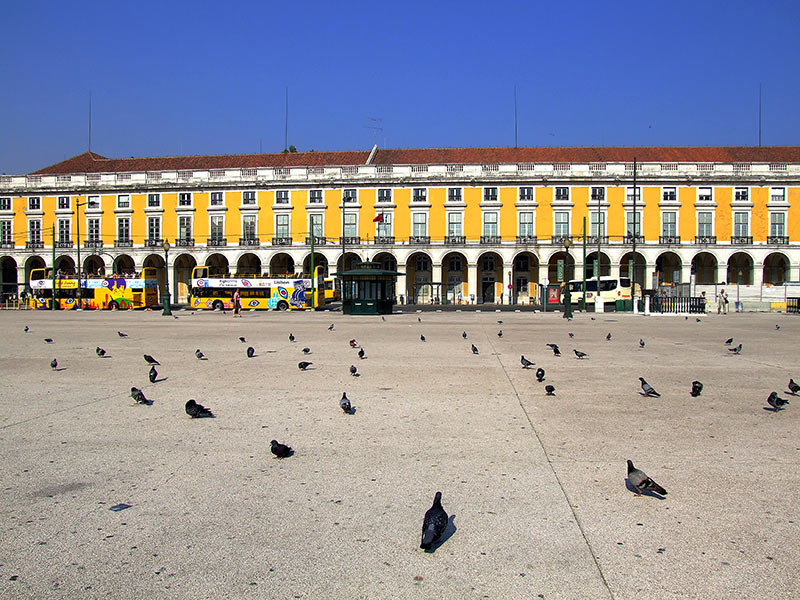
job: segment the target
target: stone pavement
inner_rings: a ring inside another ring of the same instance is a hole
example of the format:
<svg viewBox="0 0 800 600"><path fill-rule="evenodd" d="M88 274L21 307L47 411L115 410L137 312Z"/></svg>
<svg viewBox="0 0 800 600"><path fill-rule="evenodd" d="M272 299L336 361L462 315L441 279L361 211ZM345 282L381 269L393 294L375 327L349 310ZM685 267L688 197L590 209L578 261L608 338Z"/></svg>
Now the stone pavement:
<svg viewBox="0 0 800 600"><path fill-rule="evenodd" d="M796 352L800 321L794 315L736 314L690 319L623 314L579 315L569 324L558 314L506 313L432 313L350 318L336 313L245 313L241 320L217 313L180 312L177 320L153 312L4 312L0 313L0 460L3 476L0 515L0 597L7 598L723 598L800 597L800 511L794 497L800 478L799 399L778 415L763 409L769 391L784 392L790 375L800 379ZM434 554L419 550L422 517L439 489L453 524ZM636 497L625 485L625 460L629 458L668 490L666 498ZM531 370L520 368L520 353L543 367L557 394L548 398ZM182 408L190 397L213 409L218 418L192 421ZM294 457L273 460L268 447L272 438L293 446ZM149 385L143 352L157 357L162 381ZM153 406L133 405L130 386L142 387ZM644 376L663 396L643 398L637 377ZM337 408L345 390L357 411L348 417ZM723 343L728 336L743 344L742 356L733 356ZM312 348L310 371L298 371L304 345ZM693 378L706 384L699 400L688 396ZM368 356L360 361L347 342L355 337ZM556 359L545 343L560 343L563 356ZM587 360L575 360L573 347L590 354ZM111 358L97 358L95 346L104 346ZM119 513L108 510L118 502L132 505ZM349 364L356 364L362 377L350 377ZM253 360L244 356L248 344L257 350ZM54 356L63 370L50 371ZM209 360L194 358L199 347Z"/></svg>

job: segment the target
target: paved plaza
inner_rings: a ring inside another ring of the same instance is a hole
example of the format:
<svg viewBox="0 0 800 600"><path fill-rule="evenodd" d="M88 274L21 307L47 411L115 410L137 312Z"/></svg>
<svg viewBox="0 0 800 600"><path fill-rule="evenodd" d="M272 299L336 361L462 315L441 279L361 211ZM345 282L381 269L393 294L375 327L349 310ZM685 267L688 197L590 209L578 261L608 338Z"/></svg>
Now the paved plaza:
<svg viewBox="0 0 800 600"><path fill-rule="evenodd" d="M800 400L785 392L790 376L800 379L797 351L800 318L782 313L692 317L579 314L569 323L558 314L459 312L350 317L335 313L244 313L243 318L182 310L174 320L154 312L0 312L0 465L3 471L0 504L0 598L449 598L800 598L800 511L796 497L800 481ZM438 489L451 520L444 542L431 554L419 549L422 519ZM667 497L637 496L626 485L626 458L668 490ZM217 418L191 420L183 410L190 397L212 409ZM773 389L792 401L778 414L763 409ZM281 461L270 454L270 439L291 445L296 454ZM160 360L158 383L149 384L144 352ZM660 399L640 395L640 375L662 394ZM137 406L129 396L135 384L154 404ZM345 390L356 411L346 416L337 405ZM702 397L689 397L692 380L704 382ZM744 350L736 357L723 342L731 336ZM366 352L362 361L347 342L354 337ZM545 343L559 343L563 356L555 357ZM546 369L545 383L536 383L535 367ZM314 362L307 372L297 370L300 359ZM522 370L520 353L537 364ZM100 359L94 352L99 344L111 357ZM546 383L556 386L555 396L545 396ZM357 365L361 377L350 377L349 365ZM573 347L590 355L577 361ZM209 360L194 357L199 347Z"/></svg>

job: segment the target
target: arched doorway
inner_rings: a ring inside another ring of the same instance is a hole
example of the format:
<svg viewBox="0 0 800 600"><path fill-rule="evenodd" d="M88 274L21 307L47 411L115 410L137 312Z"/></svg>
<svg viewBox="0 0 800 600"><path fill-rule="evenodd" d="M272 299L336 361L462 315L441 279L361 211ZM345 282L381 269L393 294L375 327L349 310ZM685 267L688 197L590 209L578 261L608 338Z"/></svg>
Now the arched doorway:
<svg viewBox="0 0 800 600"><path fill-rule="evenodd" d="M503 292L503 262L501 257L495 252L488 252L479 256L477 263L478 265L478 303L501 303Z"/></svg>
<svg viewBox="0 0 800 600"><path fill-rule="evenodd" d="M532 252L525 251L520 253L514 258L513 265L513 276L512 280L513 288L513 303L528 304L538 302L539 298L538 289L539 267L539 258Z"/></svg>
<svg viewBox="0 0 800 600"><path fill-rule="evenodd" d="M700 285L711 285L716 283L717 275L717 268L718 264L715 256L708 252L700 252L694 256L691 263L695 276L695 284Z"/></svg>
<svg viewBox="0 0 800 600"><path fill-rule="evenodd" d="M763 282L773 285L781 285L790 280L790 261L784 254L776 252L770 254L765 258L763 266Z"/></svg>
<svg viewBox="0 0 800 600"><path fill-rule="evenodd" d="M753 260L751 256L744 252L737 252L729 257L727 268L727 277L726 281L730 284L745 285L753 285Z"/></svg>
<svg viewBox="0 0 800 600"><path fill-rule="evenodd" d="M352 269L355 263L361 262L361 258L358 254L351 252L347 252L345 258L344 264L343 266L341 254L337 261L337 272L342 271L347 271Z"/></svg>
<svg viewBox="0 0 800 600"><path fill-rule="evenodd" d="M239 257L237 264L237 275L240 277L252 277L261 275L262 266L260 258L256 255L252 253L246 253Z"/></svg>
<svg viewBox="0 0 800 600"><path fill-rule="evenodd" d="M18 277L17 262L11 257L5 256L0 259L0 294L3 300L15 298L18 292Z"/></svg>
<svg viewBox="0 0 800 600"><path fill-rule="evenodd" d="M187 302L191 287L191 283L192 271L196 265L196 259L191 254L182 253L176 257L173 264L173 268L175 280L175 292L178 302Z"/></svg>
<svg viewBox="0 0 800 600"><path fill-rule="evenodd" d="M380 264L383 270L397 271L397 259L389 252L379 252L372 257L371 261ZM393 278L392 283L388 286L387 290L391 295L392 297L396 297L396 278Z"/></svg>
<svg viewBox="0 0 800 600"><path fill-rule="evenodd" d="M586 261L584 268L586 278L588 279L597 277L596 268L597 270L597 257L598 253L596 250L587 254ZM611 270L611 262L609 256L600 251L599 269L600 273L600 277L609 277Z"/></svg>
<svg viewBox="0 0 800 600"><path fill-rule="evenodd" d="M656 260L655 267L659 285L675 285L681 283L681 273L682 263L680 257L675 253L670 251L660 254Z"/></svg>
<svg viewBox="0 0 800 600"><path fill-rule="evenodd" d="M442 302L448 304L457 304L468 303L469 299L468 288L468 265L466 257L461 252L449 252L442 258L442 277L444 285L444 289L442 293Z"/></svg>
<svg viewBox="0 0 800 600"><path fill-rule="evenodd" d="M112 271L115 277L120 276L126 273L135 273L135 264L133 258L125 254L121 254L114 259Z"/></svg>
<svg viewBox="0 0 800 600"><path fill-rule="evenodd" d="M575 262L574 255L570 252L568 256L565 251L560 251L553 254L550 258L548 264L548 282L551 284L559 284L566 280L574 280ZM563 272L563 277L559 278L559 261L562 261L561 265Z"/></svg>
<svg viewBox="0 0 800 600"><path fill-rule="evenodd" d="M320 271L324 277L328 277L329 272L328 261L326 256L318 252L314 252L314 268L320 267ZM310 252L303 262L303 272L310 275L312 271L311 264L311 256Z"/></svg>
<svg viewBox="0 0 800 600"><path fill-rule="evenodd" d="M101 256L95 255L89 255L83 262L83 266L84 272L88 274L91 277L105 276L105 264Z"/></svg>
<svg viewBox="0 0 800 600"><path fill-rule="evenodd" d="M271 259L269 265L269 272L271 276L293 276L295 272L295 265L294 260L288 253L276 253Z"/></svg>
<svg viewBox="0 0 800 600"><path fill-rule="evenodd" d="M165 284L166 272L164 258L156 254L149 254L144 260L142 264L143 268L151 268L156 270L159 288L159 296L163 295L165 289L164 282Z"/></svg>
<svg viewBox="0 0 800 600"><path fill-rule="evenodd" d="M412 304L426 304L433 302L432 269L432 260L425 252L415 252L408 257L406 263L407 303Z"/></svg>
<svg viewBox="0 0 800 600"><path fill-rule="evenodd" d="M55 267L57 274L68 275L73 275L76 273L75 268L75 263L71 256L58 256L55 263Z"/></svg>
<svg viewBox="0 0 800 600"><path fill-rule="evenodd" d="M208 256L206 260L206 265L208 268L209 276L226 277L229 275L229 262L225 255L217 253L215 253Z"/></svg>
<svg viewBox="0 0 800 600"><path fill-rule="evenodd" d="M645 281L646 263L645 258L640 253L636 252L634 257L634 252L628 252L620 259L620 277L629 277L638 287L634 291L638 294L643 290L647 288L649 284ZM631 271L631 261L634 261L634 266L633 274Z"/></svg>

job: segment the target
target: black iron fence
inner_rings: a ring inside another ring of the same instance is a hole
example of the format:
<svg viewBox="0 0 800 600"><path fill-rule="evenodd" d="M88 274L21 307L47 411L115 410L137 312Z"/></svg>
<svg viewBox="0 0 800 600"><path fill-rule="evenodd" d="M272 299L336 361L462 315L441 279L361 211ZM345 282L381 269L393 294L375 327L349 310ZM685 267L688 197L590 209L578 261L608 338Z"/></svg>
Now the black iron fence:
<svg viewBox="0 0 800 600"><path fill-rule="evenodd" d="M800 313L800 298L787 298L787 313Z"/></svg>
<svg viewBox="0 0 800 600"><path fill-rule="evenodd" d="M683 313L702 314L706 312L706 298L702 297L693 297L683 296L667 297L655 295L651 299L651 312L664 313Z"/></svg>

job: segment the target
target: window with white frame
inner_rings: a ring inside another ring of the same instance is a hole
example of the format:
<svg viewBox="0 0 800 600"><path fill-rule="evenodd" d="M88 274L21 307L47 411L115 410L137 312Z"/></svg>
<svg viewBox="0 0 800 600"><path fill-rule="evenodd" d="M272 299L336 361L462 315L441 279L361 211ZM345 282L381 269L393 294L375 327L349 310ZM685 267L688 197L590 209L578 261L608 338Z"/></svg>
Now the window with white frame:
<svg viewBox="0 0 800 600"><path fill-rule="evenodd" d="M224 215L212 215L210 218L210 238L215 241L221 241L224 237Z"/></svg>
<svg viewBox="0 0 800 600"><path fill-rule="evenodd" d="M87 240L94 242L100 241L100 229L101 223L100 218L95 217L91 217L87 219Z"/></svg>
<svg viewBox="0 0 800 600"><path fill-rule="evenodd" d="M393 235L392 233L393 229L392 227L393 215L390 211L385 213L381 213L382 221L376 222L376 235L379 236L389 237Z"/></svg>
<svg viewBox="0 0 800 600"><path fill-rule="evenodd" d="M698 190L698 202L712 202L712 189L709 187L699 187Z"/></svg>
<svg viewBox="0 0 800 600"><path fill-rule="evenodd" d="M458 273L463 272L463 265L461 256L455 255L451 255L448 260L448 272L453 273Z"/></svg>
<svg viewBox="0 0 800 600"><path fill-rule="evenodd" d="M709 211L700 211L697 213L698 219L698 231L697 235L700 237L706 237L713 236L713 212Z"/></svg>
<svg viewBox="0 0 800 600"><path fill-rule="evenodd" d="M117 196L117 209L126 209L130 208L130 195L123 194Z"/></svg>
<svg viewBox="0 0 800 600"><path fill-rule="evenodd" d="M430 263L428 257L423 255L418 255L415 259L415 271L428 271L430 268Z"/></svg>
<svg viewBox="0 0 800 600"><path fill-rule="evenodd" d="M180 215L178 222L178 232L179 240L185 242L189 242L192 238L192 219L191 215Z"/></svg>
<svg viewBox="0 0 800 600"><path fill-rule="evenodd" d="M734 236L739 237L747 237L749 234L749 212L734 212Z"/></svg>
<svg viewBox="0 0 800 600"><path fill-rule="evenodd" d="M317 213L309 214L309 230L314 237L322 237L324 234L324 229L323 214Z"/></svg>
<svg viewBox="0 0 800 600"><path fill-rule="evenodd" d="M32 219L28 221L29 241L33 243L42 243L41 230L41 219Z"/></svg>
<svg viewBox="0 0 800 600"><path fill-rule="evenodd" d="M570 213L567 211L554 211L554 232L556 236L564 237L569 236L570 226Z"/></svg>
<svg viewBox="0 0 800 600"><path fill-rule="evenodd" d="M777 203L784 203L786 198L785 193L785 188L771 188L770 193L770 202Z"/></svg>
<svg viewBox="0 0 800 600"><path fill-rule="evenodd" d="M275 236L279 238L288 238L289 236L290 216L287 214L277 214L275 217Z"/></svg>
<svg viewBox="0 0 800 600"><path fill-rule="evenodd" d="M343 189L343 203L357 203L357 189Z"/></svg>
<svg viewBox="0 0 800 600"><path fill-rule="evenodd" d="M9 197L0 197L0 211L10 211L11 209L11 198Z"/></svg>
<svg viewBox="0 0 800 600"><path fill-rule="evenodd" d="M187 192L183 192L178 194L178 207L192 207L192 194Z"/></svg>
<svg viewBox="0 0 800 600"><path fill-rule="evenodd" d="M561 201L569 201L569 187L555 187L555 199Z"/></svg>
<svg viewBox="0 0 800 600"><path fill-rule="evenodd" d="M71 240L71 221L68 219L58 219L58 241L61 243L69 243Z"/></svg>
<svg viewBox="0 0 800 600"><path fill-rule="evenodd" d="M448 212L448 236L455 237L463 235L463 213L459 212Z"/></svg>
<svg viewBox="0 0 800 600"><path fill-rule="evenodd" d="M152 242L156 243L160 242L161 238L161 218L157 216L149 216L148 219L148 239Z"/></svg>
<svg viewBox="0 0 800 600"><path fill-rule="evenodd" d="M309 195L309 203L316 204L323 204L323 190L319 189L313 189L315 190L310 190Z"/></svg>
<svg viewBox="0 0 800 600"><path fill-rule="evenodd" d="M534 237L534 219L533 221L534 213L531 211L522 211L518 213L519 224L518 235L522 237Z"/></svg>
<svg viewBox="0 0 800 600"><path fill-rule="evenodd" d="M592 211L590 214L590 236L598 236L602 237L606 235L605 218L605 211Z"/></svg>
<svg viewBox="0 0 800 600"><path fill-rule="evenodd" d="M662 235L666 237L677 237L677 211L666 211L662 213Z"/></svg>
<svg viewBox="0 0 800 600"><path fill-rule="evenodd" d="M256 205L256 191L244 191L242 198L242 205Z"/></svg>
<svg viewBox="0 0 800 600"><path fill-rule="evenodd" d="M344 214L344 237L357 237L357 214L354 212L350 212Z"/></svg>
<svg viewBox="0 0 800 600"><path fill-rule="evenodd" d="M60 210L70 209L70 196L59 196L57 202L57 208Z"/></svg>
<svg viewBox="0 0 800 600"><path fill-rule="evenodd" d="M87 209L100 209L100 200L101 200L99 195L91 195L87 197Z"/></svg>
<svg viewBox="0 0 800 600"><path fill-rule="evenodd" d="M483 236L496 237L498 234L498 212L494 211L483 212Z"/></svg>
<svg viewBox="0 0 800 600"><path fill-rule="evenodd" d="M161 208L161 198L160 194L156 193L151 193L153 194L148 194L147 199L147 204L148 208Z"/></svg>
<svg viewBox="0 0 800 600"><path fill-rule="evenodd" d="M770 235L777 237L784 237L786 234L785 222L786 223L786 212L770 212Z"/></svg>
<svg viewBox="0 0 800 600"><path fill-rule="evenodd" d="M530 202L534 200L534 187L519 187L519 194L518 198L520 202Z"/></svg>
<svg viewBox="0 0 800 600"><path fill-rule="evenodd" d="M210 195L210 206L223 206L224 203L223 192L212 192Z"/></svg>
<svg viewBox="0 0 800 600"><path fill-rule="evenodd" d="M626 196L627 202L633 203L635 200L636 204L641 203L641 190L638 186L634 189L633 187L628 187L626 191Z"/></svg>
<svg viewBox="0 0 800 600"><path fill-rule="evenodd" d="M412 236L427 236L427 213L421 212L413 212L412 229Z"/></svg>
<svg viewBox="0 0 800 600"><path fill-rule="evenodd" d="M735 201L741 201L745 202L748 201L749 194L748 192L748 188L744 187L735 187L734 197Z"/></svg>
<svg viewBox="0 0 800 600"><path fill-rule="evenodd" d="M412 202L425 202L427 199L427 188L413 188L412 197Z"/></svg>
<svg viewBox="0 0 800 600"><path fill-rule="evenodd" d="M276 204L289 204L289 190L277 190L276 193Z"/></svg>
<svg viewBox="0 0 800 600"><path fill-rule="evenodd" d="M630 211L626 211L626 236L641 236L641 223L642 215L641 211Z"/></svg>
<svg viewBox="0 0 800 600"><path fill-rule="evenodd" d="M662 189L662 200L665 202L675 202L677 199L677 192L675 187L666 187Z"/></svg>
<svg viewBox="0 0 800 600"><path fill-rule="evenodd" d="M35 210L41 210L41 197L29 197L28 202L28 210L32 211Z"/></svg>
<svg viewBox="0 0 800 600"><path fill-rule="evenodd" d="M388 188L379 188L378 191L378 203L392 203L392 189Z"/></svg>
<svg viewBox="0 0 800 600"><path fill-rule="evenodd" d="M447 195L447 202L462 202L462 188L458 187L452 187L448 188Z"/></svg>
<svg viewBox="0 0 800 600"><path fill-rule="evenodd" d="M604 201L605 197L605 188L601 187L592 187L590 191L590 196L591 200L596 202L600 202Z"/></svg>
<svg viewBox="0 0 800 600"><path fill-rule="evenodd" d="M12 240L13 239L12 232L12 221L9 219L0 220L0 244L5 245L9 245L13 243Z"/></svg>
<svg viewBox="0 0 800 600"><path fill-rule="evenodd" d="M484 202L498 202L498 187L484 187L484 193L483 198Z"/></svg>
<svg viewBox="0 0 800 600"><path fill-rule="evenodd" d="M246 240L253 240L257 237L256 232L256 215L242 215L242 237Z"/></svg>
<svg viewBox="0 0 800 600"><path fill-rule="evenodd" d="M117 242L130 242L130 217L119 217L117 220Z"/></svg>

